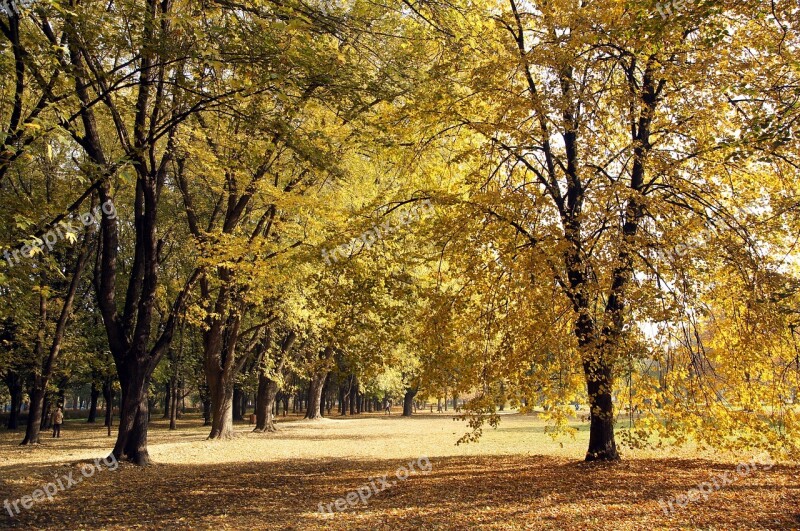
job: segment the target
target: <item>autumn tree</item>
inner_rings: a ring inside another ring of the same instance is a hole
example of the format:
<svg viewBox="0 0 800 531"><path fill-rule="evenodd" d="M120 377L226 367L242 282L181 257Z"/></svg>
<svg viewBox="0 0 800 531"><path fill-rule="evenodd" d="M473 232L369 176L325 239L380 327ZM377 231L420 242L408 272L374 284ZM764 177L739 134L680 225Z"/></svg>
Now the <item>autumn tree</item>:
<svg viewBox="0 0 800 531"><path fill-rule="evenodd" d="M751 111L758 93L786 110L792 89L752 85L743 78L769 79L765 65L749 58L783 46L785 50L769 66L796 80L786 52L793 46L775 16L754 6L723 2L698 3L663 21L652 2L553 3L508 1L478 7L464 3L450 9L428 6L449 31L452 52L434 67L424 90L407 108L437 133L423 141L430 145L454 144L456 153L449 161L466 169L462 179L450 179L441 199L463 208L464 216L478 216L473 225L506 227L505 232L486 231L473 244L474 232L455 233L487 262L486 269L495 279L515 275L506 282L516 288L525 278L531 289L553 297L555 309L568 305L568 318L573 337L569 364L582 370L591 409L591 427L587 460L613 460L619 457L615 440L613 397L616 371L631 342L631 327L660 318L653 303L666 288L663 262L654 264L653 249L667 250L689 231L718 224L745 251L753 246L742 207L729 197L753 197L767 191L760 183L736 179L726 186L727 176L746 173L776 140L775 135L749 135L755 115L741 110L740 94ZM503 334L504 322L492 332L493 351L518 337ZM527 363L518 369L536 371L542 368ZM770 113L769 124L787 118ZM523 260L526 268L509 265L511 260Z"/></svg>

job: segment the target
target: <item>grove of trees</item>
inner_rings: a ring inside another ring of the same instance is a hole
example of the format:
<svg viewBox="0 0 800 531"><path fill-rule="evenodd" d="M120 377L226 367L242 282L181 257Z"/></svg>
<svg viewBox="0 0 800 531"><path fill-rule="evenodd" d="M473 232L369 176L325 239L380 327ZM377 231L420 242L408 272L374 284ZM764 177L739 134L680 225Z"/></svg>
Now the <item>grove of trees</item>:
<svg viewBox="0 0 800 531"><path fill-rule="evenodd" d="M29 403L23 444L39 443L41 427L67 388L86 388L96 417L99 400L119 406L114 456L148 465L147 433L153 410L162 407L173 428L184 400L202 404L211 439L229 439L252 398L256 433L275 431L275 412L302 408L307 418L382 410L390 399L412 416L415 401L465 398L471 441L507 407L540 411L563 434L576 401L591 409L588 460L617 460L618 447L687 442L727 449L757 447L797 457L800 446L800 352L795 331L800 319L800 138L800 11L793 1L696 0L667 13L655 0L544 1L528 0L105 0L4 0L0 23L0 247L0 371L10 407L8 428L17 428L22 402ZM620 435L614 428L624 411L637 415Z"/></svg>

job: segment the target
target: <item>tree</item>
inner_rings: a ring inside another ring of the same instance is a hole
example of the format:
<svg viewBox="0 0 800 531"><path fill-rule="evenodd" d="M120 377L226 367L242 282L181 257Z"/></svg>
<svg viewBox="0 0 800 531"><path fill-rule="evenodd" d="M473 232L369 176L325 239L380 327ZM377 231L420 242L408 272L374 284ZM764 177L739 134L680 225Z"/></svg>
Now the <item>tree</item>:
<svg viewBox="0 0 800 531"><path fill-rule="evenodd" d="M558 309L567 304L576 354L564 358L582 369L592 415L587 460L613 460L619 457L615 441L613 397L617 367L629 347L632 325L658 319L653 303L667 287L662 282L665 272L653 264L651 251L678 242L681 225L719 225L737 239L740 249L752 248L752 238L742 229L749 224L719 182L759 164L749 153L770 151L776 137L716 133L750 130L753 121L731 94L745 94L746 106L755 105L754 91L782 109L787 106L774 98L776 88L743 86L736 73L746 69L759 80L771 77L762 67L742 59L741 51L757 49L767 56L783 39L777 22L767 31L759 23L759 8L724 1L687 7L686 14L663 21L653 13L651 3L559 4L511 1L480 6L465 3L438 12L453 36L454 50L469 53L470 61L451 55L438 63L449 75L429 78L407 110L438 133L425 141L430 146L456 145L456 152L446 164L464 167L463 178L449 183L440 200L467 208L454 226L461 228L475 215L472 226L451 249L479 253L494 281L511 274L510 287L527 279L533 289L554 298ZM760 184L734 179L738 197L768 193ZM768 66L796 78L783 55ZM519 338L503 334L504 323L492 333L501 344ZM506 226L506 232L474 232L490 225ZM524 268L510 263L522 259ZM748 30L755 24L758 37Z"/></svg>

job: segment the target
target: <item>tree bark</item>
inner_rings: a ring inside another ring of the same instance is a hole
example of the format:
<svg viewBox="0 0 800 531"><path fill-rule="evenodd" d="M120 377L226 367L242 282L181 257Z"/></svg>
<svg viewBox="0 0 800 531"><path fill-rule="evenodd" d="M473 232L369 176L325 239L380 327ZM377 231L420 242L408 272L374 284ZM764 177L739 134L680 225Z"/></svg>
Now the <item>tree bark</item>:
<svg viewBox="0 0 800 531"><path fill-rule="evenodd" d="M411 417L413 414L413 403L414 399L419 389L407 388L404 397L403 407L403 411L402 416L407 417Z"/></svg>
<svg viewBox="0 0 800 531"><path fill-rule="evenodd" d="M100 390L97 385L97 384L94 380L91 385L90 404L89 413L87 421L89 423L95 423L97 415L98 401L100 394Z"/></svg>
<svg viewBox="0 0 800 531"><path fill-rule="evenodd" d="M47 430L51 428L51 423L52 417L50 413L52 400L51 397L51 393L45 393L41 415L41 430Z"/></svg>
<svg viewBox="0 0 800 531"><path fill-rule="evenodd" d="M249 398L249 393L243 391L241 395L240 408L240 416L243 420L247 415L248 404Z"/></svg>
<svg viewBox="0 0 800 531"><path fill-rule="evenodd" d="M615 442L614 429L614 417L612 396L613 382L612 368L607 364L602 362L595 368L588 361L585 365L585 370L591 417L589 446L586 457L586 461L602 461L616 460L620 459Z"/></svg>
<svg viewBox="0 0 800 531"><path fill-rule="evenodd" d="M169 427L170 431L178 429L176 423L178 416L178 404L179 394L182 394L183 388L181 384L179 387L177 380L173 377L171 384L171 400L169 410L169 417L170 423Z"/></svg>
<svg viewBox="0 0 800 531"><path fill-rule="evenodd" d="M276 378L270 378L267 372L264 358L268 344L268 338L262 346L262 351L259 362L261 366L259 373L259 385L256 400L256 425L254 432L260 433L277 431L274 422L274 415L277 411L276 399L279 388ZM274 373L276 377L282 374L289 351L292 347L297 337L295 331L290 331L281 343L278 357L274 362ZM275 406L275 413L272 412Z"/></svg>
<svg viewBox="0 0 800 531"><path fill-rule="evenodd" d="M233 408L234 404L233 399L234 394L233 389L233 383L221 378L211 378L209 381L209 388L211 403L211 431L208 437L210 439L230 439L234 436L233 421Z"/></svg>
<svg viewBox="0 0 800 531"><path fill-rule="evenodd" d="M40 444L40 430L42 419L42 412L47 382L49 374L44 374L41 364L46 363L42 358L47 324L47 298L44 293L40 293L39 300L39 322L33 352L35 363L33 379L33 386L30 392L30 402L27 420L26 433L21 445L29 445Z"/></svg>
<svg viewBox="0 0 800 531"><path fill-rule="evenodd" d="M359 383L357 378L354 374L352 377L352 385L350 389L348 398L349 404L349 413L351 416L356 414L357 404L357 398L359 390Z"/></svg>
<svg viewBox="0 0 800 531"><path fill-rule="evenodd" d="M11 396L11 409L7 423L7 429L12 430L17 430L19 426L19 417L22 404L23 388L22 377L18 372L12 371L8 371L5 379Z"/></svg>
<svg viewBox="0 0 800 531"><path fill-rule="evenodd" d="M348 388L344 385L340 385L339 392L339 412L342 416L346 416L347 412L344 405L345 405L348 396L347 391Z"/></svg>
<svg viewBox="0 0 800 531"><path fill-rule="evenodd" d="M256 401L256 425L254 431L258 433L273 432L277 431L274 423L273 408L278 390L278 383L274 380L270 379L263 375L259 375L259 382L258 393Z"/></svg>
<svg viewBox="0 0 800 531"><path fill-rule="evenodd" d="M243 419L241 408L242 397L242 393L241 389L237 386L235 386L233 392L233 421L242 421Z"/></svg>
<svg viewBox="0 0 800 531"><path fill-rule="evenodd" d="M324 417L326 413L326 404L331 373L329 371L324 381L322 388L319 405L319 414Z"/></svg>
<svg viewBox="0 0 800 531"><path fill-rule="evenodd" d="M246 358L242 356L236 361L236 351L241 321L239 312L234 312L233 307L237 305L228 299L232 296L230 287L221 287L214 306L215 316L207 319L208 329L204 334L204 354L206 379L209 389L212 419L209 439L229 439L233 437L234 399L235 376L240 370ZM205 280L201 284L203 292L207 292Z"/></svg>
<svg viewBox="0 0 800 531"><path fill-rule="evenodd" d="M171 387L170 385L171 383L169 379L165 384L164 412L162 419L166 419L170 418L171 393Z"/></svg>
<svg viewBox="0 0 800 531"><path fill-rule="evenodd" d="M306 413L304 418L314 420L323 418L322 399L324 388L329 376L332 357L333 355L333 348L329 346L324 349L315 355L311 354L307 360L309 364L310 382L307 397L307 404Z"/></svg>
<svg viewBox="0 0 800 531"><path fill-rule="evenodd" d="M111 428L113 421L113 404L114 394L112 381L109 377L103 384L103 394L105 405L105 419L104 426Z"/></svg>
<svg viewBox="0 0 800 531"><path fill-rule="evenodd" d="M321 411L321 404L323 388L327 375L327 371L323 373L317 373L312 376L308 393L308 397L306 413L304 418L315 420L323 418Z"/></svg>
<svg viewBox="0 0 800 531"><path fill-rule="evenodd" d="M202 400L203 412L203 416L204 422L203 426L211 426L211 402L210 398L206 398Z"/></svg>
<svg viewBox="0 0 800 531"><path fill-rule="evenodd" d="M145 357L144 359L129 361L129 367L120 372L121 395L120 412L120 418L117 437L112 453L119 460L126 459L139 466L149 465L151 461L147 447L147 432L149 417L148 389L153 369L149 359Z"/></svg>

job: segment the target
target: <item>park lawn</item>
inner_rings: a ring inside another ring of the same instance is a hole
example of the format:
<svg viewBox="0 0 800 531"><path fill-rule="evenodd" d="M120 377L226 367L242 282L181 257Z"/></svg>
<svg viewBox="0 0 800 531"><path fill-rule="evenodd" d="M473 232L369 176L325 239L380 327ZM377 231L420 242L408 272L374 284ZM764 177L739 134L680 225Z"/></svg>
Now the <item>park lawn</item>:
<svg viewBox="0 0 800 531"><path fill-rule="evenodd" d="M12 518L4 511L0 527L63 529L177 528L182 529L354 529L468 529L477 526L496 529L800 529L800 466L782 463L769 470L760 469L738 478L735 465L754 457L703 453L696 450L625 451L622 463L586 464L581 461L588 437L586 424L575 423L580 430L575 438L554 440L546 434L544 423L530 416L505 414L498 430L487 430L480 443L456 446L455 441L466 431L465 425L444 414L406 418L377 415L309 421L281 419L279 433L255 435L246 424L237 427L238 437L230 442L208 442L207 430L195 416L181 420L178 430L170 432L162 420L151 423L150 451L155 464L145 469L122 463L116 471L103 470ZM69 471L78 478L82 465L107 454L112 442L103 427L69 420L60 440L45 439L41 447L30 449L17 447L23 433L0 432L0 500L16 500ZM679 496L701 483L726 473L738 480L716 492L666 516L658 502ZM402 481L395 475L401 467L430 461L430 472L418 470ZM343 499L361 487L367 500L350 505ZM371 488L384 477L395 484L373 495ZM320 505L334 507L337 500L347 509L322 515Z"/></svg>

